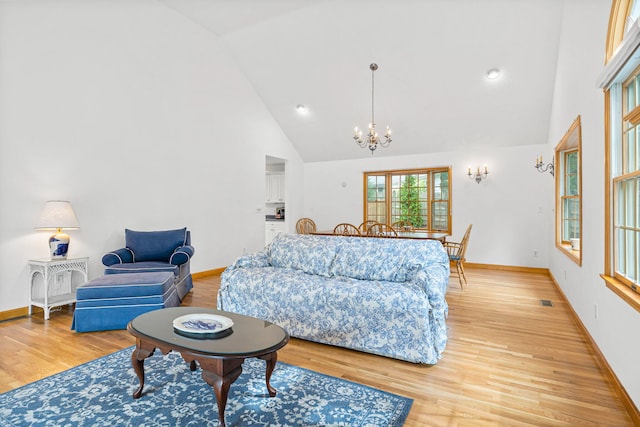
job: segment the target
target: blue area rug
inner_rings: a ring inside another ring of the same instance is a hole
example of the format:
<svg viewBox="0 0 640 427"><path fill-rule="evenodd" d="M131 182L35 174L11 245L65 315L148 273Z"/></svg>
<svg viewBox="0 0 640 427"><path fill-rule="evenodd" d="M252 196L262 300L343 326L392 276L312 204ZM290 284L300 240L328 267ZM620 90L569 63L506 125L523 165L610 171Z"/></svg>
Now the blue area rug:
<svg viewBox="0 0 640 427"><path fill-rule="evenodd" d="M158 351L145 361L145 388L140 399L134 400L131 395L140 383L131 366L131 347L0 395L0 426L13 426L216 426L219 422L214 390L201 379L201 369L191 372L187 363L176 352L163 355ZM411 399L279 362L271 378L271 385L277 389L277 397L269 398L265 383L265 362L258 359L247 359L243 365L243 373L231 386L225 414L226 426L402 426L412 405Z"/></svg>

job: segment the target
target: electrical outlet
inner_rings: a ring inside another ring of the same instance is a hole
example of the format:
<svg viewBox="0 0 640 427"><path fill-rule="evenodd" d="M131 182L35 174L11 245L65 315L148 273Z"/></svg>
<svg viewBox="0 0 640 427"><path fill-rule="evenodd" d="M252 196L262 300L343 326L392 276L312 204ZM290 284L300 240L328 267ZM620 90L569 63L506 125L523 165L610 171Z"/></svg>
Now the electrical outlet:
<svg viewBox="0 0 640 427"><path fill-rule="evenodd" d="M533 250L533 257L538 257L538 250Z"/></svg>

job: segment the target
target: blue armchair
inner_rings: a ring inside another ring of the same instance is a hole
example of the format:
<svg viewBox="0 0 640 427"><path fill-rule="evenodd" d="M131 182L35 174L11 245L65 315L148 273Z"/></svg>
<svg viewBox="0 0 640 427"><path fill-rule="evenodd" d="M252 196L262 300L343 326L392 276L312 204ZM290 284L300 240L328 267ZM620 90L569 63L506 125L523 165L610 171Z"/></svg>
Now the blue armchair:
<svg viewBox="0 0 640 427"><path fill-rule="evenodd" d="M192 288L192 278L190 272L190 260L194 253L194 249L191 245L190 233L186 228L162 231L136 231L125 229L125 247L109 252L103 256L102 263L106 266L105 274L131 273L168 271L174 273L176 290L181 301Z"/></svg>

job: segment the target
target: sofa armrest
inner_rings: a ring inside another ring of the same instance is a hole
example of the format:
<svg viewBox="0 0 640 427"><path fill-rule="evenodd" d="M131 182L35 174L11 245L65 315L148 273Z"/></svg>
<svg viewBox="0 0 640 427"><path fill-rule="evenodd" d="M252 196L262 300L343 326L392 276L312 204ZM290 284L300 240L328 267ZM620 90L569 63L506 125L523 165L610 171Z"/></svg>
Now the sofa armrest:
<svg viewBox="0 0 640 427"><path fill-rule="evenodd" d="M103 265L110 266L116 264L129 263L134 262L134 255L132 251L127 248L121 248L116 250L115 250L108 253L103 256L102 261Z"/></svg>
<svg viewBox="0 0 640 427"><path fill-rule="evenodd" d="M175 265L181 265L187 263L194 254L195 250L192 246L188 245L177 247L171 255L169 261L170 264Z"/></svg>
<svg viewBox="0 0 640 427"><path fill-rule="evenodd" d="M226 268L226 270L232 270L240 268L251 268L268 267L272 264L270 264L268 255L266 251L262 251L260 252L252 253L241 256L235 260L233 264Z"/></svg>
<svg viewBox="0 0 640 427"><path fill-rule="evenodd" d="M448 307L445 298L449 276L449 272L447 268L440 264L433 264L424 269L420 269L415 275L411 281L421 288L423 292L427 295L430 304L433 309L446 311Z"/></svg>

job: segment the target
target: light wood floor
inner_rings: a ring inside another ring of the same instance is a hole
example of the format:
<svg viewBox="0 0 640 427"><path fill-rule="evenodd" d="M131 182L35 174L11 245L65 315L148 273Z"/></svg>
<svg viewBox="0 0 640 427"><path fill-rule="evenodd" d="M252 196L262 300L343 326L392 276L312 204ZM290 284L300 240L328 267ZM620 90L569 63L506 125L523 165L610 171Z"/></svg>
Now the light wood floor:
<svg viewBox="0 0 640 427"><path fill-rule="evenodd" d="M605 376L598 367L591 349L575 324L570 311L548 277L543 274L474 269L468 268L469 286L462 292L456 279L452 277L447 295L449 306L449 341L443 359L435 366L419 365L294 339L278 353L280 361L361 383L415 399L406 426L547 425L586 425L631 426L632 422ZM41 313L25 318L0 322L0 393L135 344L134 340L125 330L79 334L70 330L71 312L66 309L53 313L49 321L43 321ZM215 297L219 283L219 276L195 280L195 288L182 305L215 307ZM554 307L543 307L540 299L551 300Z"/></svg>

